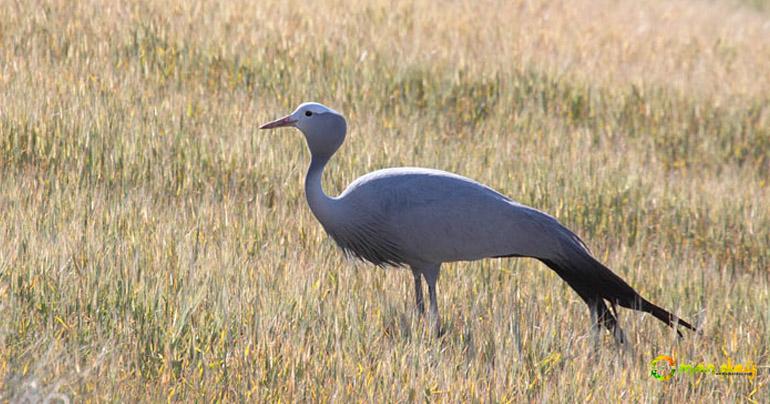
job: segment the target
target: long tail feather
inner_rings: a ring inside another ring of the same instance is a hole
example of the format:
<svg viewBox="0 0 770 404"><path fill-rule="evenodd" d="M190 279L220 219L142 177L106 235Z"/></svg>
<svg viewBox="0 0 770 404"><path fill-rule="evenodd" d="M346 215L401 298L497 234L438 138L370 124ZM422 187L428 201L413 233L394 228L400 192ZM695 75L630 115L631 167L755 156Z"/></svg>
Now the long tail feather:
<svg viewBox="0 0 770 404"><path fill-rule="evenodd" d="M662 308L646 300L621 278L595 259L582 244L576 241L567 244L569 256L557 259L539 259L553 270L576 291L589 306L596 305L596 301L606 300L612 304L616 304L628 308L649 313L675 330L677 324L695 331L695 327ZM603 303L596 308L604 319L603 324L612 331L611 327L616 327L615 318ZM677 328L677 332L680 337L681 333Z"/></svg>
<svg viewBox="0 0 770 404"><path fill-rule="evenodd" d="M695 327L662 308L646 300L642 299L642 306L641 310L649 313L658 319L671 327L676 329L675 325L678 324L690 330L697 331ZM676 331L680 337L682 336L681 332L677 329Z"/></svg>

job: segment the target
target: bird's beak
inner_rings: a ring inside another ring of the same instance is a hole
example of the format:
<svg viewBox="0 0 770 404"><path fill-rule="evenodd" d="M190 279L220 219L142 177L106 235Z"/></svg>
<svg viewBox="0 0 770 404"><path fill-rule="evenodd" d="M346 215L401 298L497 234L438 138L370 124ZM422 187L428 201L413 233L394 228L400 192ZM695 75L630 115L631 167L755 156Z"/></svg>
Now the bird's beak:
<svg viewBox="0 0 770 404"><path fill-rule="evenodd" d="M259 129L269 129L281 127L292 126L298 121L290 116L284 117L274 121L266 123L259 127Z"/></svg>

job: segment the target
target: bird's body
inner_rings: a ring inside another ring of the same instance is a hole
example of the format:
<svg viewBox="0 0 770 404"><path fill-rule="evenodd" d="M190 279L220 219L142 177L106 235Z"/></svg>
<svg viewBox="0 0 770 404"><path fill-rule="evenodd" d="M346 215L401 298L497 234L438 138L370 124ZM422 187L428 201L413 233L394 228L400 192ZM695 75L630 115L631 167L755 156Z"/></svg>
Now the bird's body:
<svg viewBox="0 0 770 404"><path fill-rule="evenodd" d="M318 218L337 243L346 250L377 265L388 263L400 265L476 260L489 257L516 256L530 256L550 258L560 250L552 248L564 242L579 243L576 236L562 226L551 216L513 201L495 190L465 177L438 170L418 168L393 168L372 172L357 179L338 197L330 200L340 214L328 219L321 213ZM391 248L378 253L373 258L368 252L382 244L367 239L367 237L386 238ZM368 249L355 249L358 245L372 246Z"/></svg>
<svg viewBox="0 0 770 404"><path fill-rule="evenodd" d="M284 126L298 127L305 135L312 157L305 184L306 195L310 208L327 232L346 253L377 265L408 266L413 271L417 307L421 313L424 309L421 278L427 280L430 299L430 307L439 329L436 284L442 263L504 257L530 257L542 261L570 285L589 307L594 328L602 324L612 332L618 342L624 342L623 333L605 302L647 312L674 328L678 324L694 330L691 325L643 298L628 284L593 257L581 239L550 215L516 202L491 188L465 177L438 170L419 168L393 168L376 171L358 178L338 197L327 197L322 188L322 177L325 166L344 141L347 125L341 114L317 103L304 103L289 116L261 126L266 129Z"/></svg>

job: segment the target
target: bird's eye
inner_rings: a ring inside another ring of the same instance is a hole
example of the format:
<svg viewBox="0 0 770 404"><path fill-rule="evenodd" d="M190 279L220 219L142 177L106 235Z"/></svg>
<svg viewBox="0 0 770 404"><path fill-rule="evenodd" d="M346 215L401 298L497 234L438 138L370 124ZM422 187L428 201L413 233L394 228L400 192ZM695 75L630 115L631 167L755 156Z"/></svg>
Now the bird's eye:
<svg viewBox="0 0 770 404"><path fill-rule="evenodd" d="M312 112L310 111L306 111L305 114L305 116L309 117L312 116Z"/></svg>

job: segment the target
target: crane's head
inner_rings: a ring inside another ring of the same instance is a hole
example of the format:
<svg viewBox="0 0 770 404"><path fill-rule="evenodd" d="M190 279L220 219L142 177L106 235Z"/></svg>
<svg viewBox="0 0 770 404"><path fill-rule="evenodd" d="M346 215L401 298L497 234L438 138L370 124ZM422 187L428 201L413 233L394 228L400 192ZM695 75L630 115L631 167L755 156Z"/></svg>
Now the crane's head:
<svg viewBox="0 0 770 404"><path fill-rule="evenodd" d="M296 127L304 134L309 148L314 157L331 157L342 144L345 138L347 126L344 117L338 112L319 103L307 102L298 106L294 112L287 116L260 126L260 129L270 129L282 127Z"/></svg>

